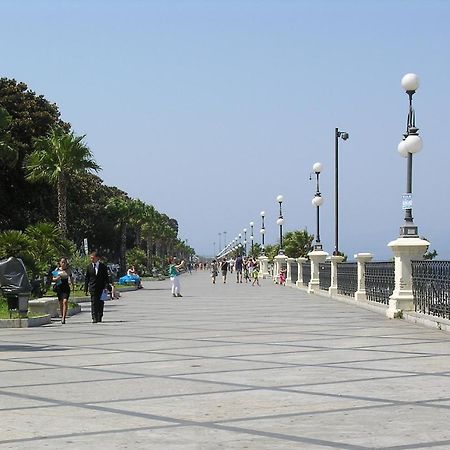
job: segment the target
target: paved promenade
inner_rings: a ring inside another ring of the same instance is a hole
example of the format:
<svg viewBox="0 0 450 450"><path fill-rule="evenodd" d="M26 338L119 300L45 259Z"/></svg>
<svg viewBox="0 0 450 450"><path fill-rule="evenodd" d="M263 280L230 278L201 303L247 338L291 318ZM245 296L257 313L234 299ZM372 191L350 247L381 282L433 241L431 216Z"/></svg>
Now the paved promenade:
<svg viewBox="0 0 450 450"><path fill-rule="evenodd" d="M450 334L400 321L391 321L376 313L334 300L275 285L265 279L261 287L235 284L233 277L227 284L212 285L206 272L182 276L183 298L177 299L170 296L169 281L145 283L145 290L126 293L121 299L107 304L103 324L92 324L88 307L62 325L58 323L34 329L0 329L0 449L139 449L188 450L243 449L260 450L291 449L450 449Z"/></svg>

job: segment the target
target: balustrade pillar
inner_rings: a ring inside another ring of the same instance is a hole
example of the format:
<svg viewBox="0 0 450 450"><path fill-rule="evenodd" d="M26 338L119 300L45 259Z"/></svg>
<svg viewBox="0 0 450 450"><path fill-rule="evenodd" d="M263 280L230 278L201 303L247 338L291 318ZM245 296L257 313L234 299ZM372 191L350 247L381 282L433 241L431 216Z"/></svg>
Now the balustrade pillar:
<svg viewBox="0 0 450 450"><path fill-rule="evenodd" d="M337 264L341 262L345 259L343 256L332 256L328 259L330 259L331 265L331 282L330 286L328 290L330 296L333 296L337 294L338 287L337 284L338 279L337 274Z"/></svg>
<svg viewBox="0 0 450 450"><path fill-rule="evenodd" d="M357 262L357 290L355 293L355 300L360 301L367 300L366 294L365 277L365 273L366 263L371 261L373 259L373 255L370 253L359 253L353 256Z"/></svg>
<svg viewBox="0 0 450 450"><path fill-rule="evenodd" d="M303 287L303 268L302 264L307 261L308 261L308 259L304 257L300 257L296 259L298 267L298 278L296 284L297 287Z"/></svg>
<svg viewBox="0 0 450 450"><path fill-rule="evenodd" d="M412 288L412 273L411 260L421 260L429 245L429 242L419 238L409 237L401 237L387 244L392 250L394 254L395 272L395 285L393 293L389 299L389 306L386 315L390 318L397 318L402 316L402 311L414 310L414 300Z"/></svg>
<svg viewBox="0 0 450 450"><path fill-rule="evenodd" d="M268 262L268 257L264 255L261 256L260 255L258 259L260 263L259 279L260 278L264 279L267 278L270 274L269 275Z"/></svg>
<svg viewBox="0 0 450 450"><path fill-rule="evenodd" d="M307 254L311 261L311 279L308 286L308 293L313 293L317 291L318 293L319 289L319 264L325 261L328 255L329 254L321 250L315 250Z"/></svg>

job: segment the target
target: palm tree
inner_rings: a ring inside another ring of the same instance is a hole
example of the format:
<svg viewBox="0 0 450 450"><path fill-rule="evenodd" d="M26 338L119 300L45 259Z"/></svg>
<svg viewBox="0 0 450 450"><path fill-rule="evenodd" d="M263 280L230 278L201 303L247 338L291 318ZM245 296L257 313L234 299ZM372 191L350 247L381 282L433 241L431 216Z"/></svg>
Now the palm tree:
<svg viewBox="0 0 450 450"><path fill-rule="evenodd" d="M33 269L34 267L34 259L31 252L32 242L28 236L21 231L15 230L6 230L0 234L0 259L5 259L11 257L21 258L26 267Z"/></svg>
<svg viewBox="0 0 450 450"><path fill-rule="evenodd" d="M28 226L25 231L25 235L30 239L32 244L30 250L32 256L36 267L40 274L47 273L49 267L56 264L62 256L69 257L75 253L75 247L73 243L63 237L59 228L54 224L44 222Z"/></svg>
<svg viewBox="0 0 450 450"><path fill-rule="evenodd" d="M142 231L146 244L147 266L150 271L153 267L152 254L156 233L156 225L158 213L152 205L146 205L144 213L145 220L142 226Z"/></svg>
<svg viewBox="0 0 450 450"><path fill-rule="evenodd" d="M41 181L45 181L56 186L57 190L58 208L58 225L64 237L67 235L67 183L72 175L76 173L86 173L92 171L98 172L101 168L95 161L88 147L82 142L85 136L75 136L73 132L67 133L60 128L53 128L46 136L38 138L34 141L34 151L26 157L25 161L26 179L32 182Z"/></svg>
<svg viewBox="0 0 450 450"><path fill-rule="evenodd" d="M120 244L119 257L120 273L125 273L126 269L126 244L127 226L129 221L133 214L134 210L133 203L129 198L123 197L113 197L108 202L106 208L108 212L113 218L120 231Z"/></svg>
<svg viewBox="0 0 450 450"><path fill-rule="evenodd" d="M142 238L142 228L146 221L146 216L147 204L138 199L131 200L133 210L132 214L130 218L130 224L134 229L135 240L134 247L140 247Z"/></svg>
<svg viewBox="0 0 450 450"><path fill-rule="evenodd" d="M291 258L306 257L312 249L312 243L314 239L314 235L310 235L306 229L302 230L298 230L286 232L283 237L285 255Z"/></svg>

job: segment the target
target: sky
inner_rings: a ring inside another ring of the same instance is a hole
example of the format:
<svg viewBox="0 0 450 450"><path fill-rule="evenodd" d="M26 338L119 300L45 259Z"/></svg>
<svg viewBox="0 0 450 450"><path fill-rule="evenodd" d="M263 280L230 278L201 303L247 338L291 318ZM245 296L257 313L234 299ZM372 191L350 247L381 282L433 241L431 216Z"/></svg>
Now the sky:
<svg viewBox="0 0 450 450"><path fill-rule="evenodd" d="M406 160L396 151L405 129L409 101L399 82L404 74L412 72L420 76L420 86L413 98L417 125L424 143L422 151L413 157L413 216L421 236L426 237L441 259L450 259L449 144L447 136L450 105L446 84L450 79L450 1L424 0L76 0L0 0L0 76L21 81L59 106L63 120L70 122L76 134L83 135L102 171L99 175L107 185L116 186L179 221L179 236L203 256L212 254L232 239L255 221L255 242L260 242L260 211L265 210L266 243L277 243L278 194L283 194L284 231L305 229L314 234L317 214L311 203L316 184L308 179L315 161L324 164L319 186L324 200L320 217L320 233L325 252L334 251L334 131L336 127L349 133L349 139L339 143L339 248L351 258L358 252L372 252L376 261L393 256L386 244L397 238L403 221L402 196L406 187Z"/></svg>

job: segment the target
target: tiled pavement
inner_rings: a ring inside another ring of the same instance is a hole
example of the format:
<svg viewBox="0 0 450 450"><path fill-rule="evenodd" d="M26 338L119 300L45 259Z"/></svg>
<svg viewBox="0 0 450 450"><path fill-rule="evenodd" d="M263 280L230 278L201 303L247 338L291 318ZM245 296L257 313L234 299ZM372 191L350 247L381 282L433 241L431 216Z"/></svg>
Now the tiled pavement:
<svg viewBox="0 0 450 450"><path fill-rule="evenodd" d="M65 326L58 323L34 329L0 329L0 448L109 449L255 449L450 449L450 335L397 320L389 320L379 314L334 300L275 285L266 280L261 287L236 284L232 278L227 284L211 285L207 272L183 276L182 283L185 296L181 299L172 298L166 282L147 283L144 290L127 293L119 300L107 304L104 324L91 324L87 305L82 313L69 319Z"/></svg>

